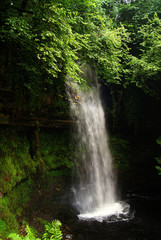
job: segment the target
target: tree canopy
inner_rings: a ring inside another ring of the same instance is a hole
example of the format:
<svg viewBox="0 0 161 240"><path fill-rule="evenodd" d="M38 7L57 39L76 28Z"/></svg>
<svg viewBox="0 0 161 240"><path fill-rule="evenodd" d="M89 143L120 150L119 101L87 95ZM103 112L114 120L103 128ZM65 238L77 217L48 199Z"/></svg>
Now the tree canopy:
<svg viewBox="0 0 161 240"><path fill-rule="evenodd" d="M160 57L160 33L161 29L160 16L160 1L149 1L137 0L133 1L97 0L82 0L84 1L72 0L66 1L60 0L52 1L54 0L40 1L20 0L16 1L6 0L1 3L1 21L0 19L1 33L0 37L1 45L1 81L0 83L1 87L9 88L14 94L15 103L20 104L30 112L38 110L43 105L47 104L56 105L57 108L66 108L67 103L65 96L65 82L69 78L85 86L87 81L81 78L81 64L87 63L94 67L97 71L98 78L110 88L113 100L113 113L119 111L122 95L122 89L132 86L139 88L145 93L160 100L160 72L161 68Z"/></svg>
<svg viewBox="0 0 161 240"><path fill-rule="evenodd" d="M61 94L65 81L69 75L75 81L79 81L83 84L84 80L80 78L80 66L82 62L87 62L96 67L102 79L108 82L115 82L117 85L122 79L123 73L127 71L124 67L128 57L128 51L127 42L129 42L128 34L123 26L116 28L113 27L113 21L106 16L101 6L101 2L96 0L88 1L90 0L78 1L74 0L68 1L23 1L21 0L17 1L3 1L1 20L1 50L3 56L1 60L1 70L2 78L1 85L4 85L14 90L16 96L20 99L25 97L29 105L39 105L45 94Z"/></svg>

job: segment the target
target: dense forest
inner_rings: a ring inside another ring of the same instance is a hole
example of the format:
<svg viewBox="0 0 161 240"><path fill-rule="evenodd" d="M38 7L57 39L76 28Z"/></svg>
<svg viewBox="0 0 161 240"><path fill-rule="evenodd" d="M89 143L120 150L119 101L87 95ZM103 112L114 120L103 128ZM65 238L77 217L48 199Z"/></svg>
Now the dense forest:
<svg viewBox="0 0 161 240"><path fill-rule="evenodd" d="M0 239L61 239L65 239L65 232L70 232L70 224L65 217L66 209L62 218L55 210L60 207L54 202L55 206L44 209L49 203L43 202L44 198L58 198L65 188L70 185L72 172L74 164L74 154L75 144L72 140L72 129L74 122L69 113L69 101L66 91L66 84L69 79L84 88L90 88L91 80L83 76L82 65L86 64L95 69L101 89L101 94L110 136L109 141L115 167L118 174L119 183L123 192L127 192L129 188L136 191L159 191L161 170L161 40L161 0L133 0L129 1L121 0L41 0L2 0L0 6L0 135Z"/></svg>

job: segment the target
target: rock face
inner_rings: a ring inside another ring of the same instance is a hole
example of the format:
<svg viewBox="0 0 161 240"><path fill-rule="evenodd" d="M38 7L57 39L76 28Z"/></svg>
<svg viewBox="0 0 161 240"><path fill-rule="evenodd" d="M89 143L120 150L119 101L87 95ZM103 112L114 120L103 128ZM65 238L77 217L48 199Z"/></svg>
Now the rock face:
<svg viewBox="0 0 161 240"><path fill-rule="evenodd" d="M52 101L47 100L43 102L41 108L32 112L30 108L28 108L27 103L24 96L24 100L23 98L24 103L22 103L22 99L18 102L14 98L14 92L13 92L9 89L2 88L0 84L0 126L3 125L10 126L31 127L37 127L38 124L41 127L50 127L55 128L67 126L73 123L73 121L69 120L67 105L63 110L63 106L61 110L57 105L57 101L60 101L60 99L55 99ZM68 101L62 96L61 100L68 104Z"/></svg>
<svg viewBox="0 0 161 240"><path fill-rule="evenodd" d="M92 79L92 84L96 82L97 80L97 76L96 71L93 67L86 63L83 63L80 68L81 68L81 70L82 72L80 76L84 79L91 82Z"/></svg>

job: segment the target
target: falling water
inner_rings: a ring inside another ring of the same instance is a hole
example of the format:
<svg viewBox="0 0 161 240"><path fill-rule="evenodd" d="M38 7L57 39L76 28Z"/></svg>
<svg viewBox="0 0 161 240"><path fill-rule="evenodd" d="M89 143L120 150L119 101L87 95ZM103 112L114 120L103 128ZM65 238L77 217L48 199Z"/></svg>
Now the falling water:
<svg viewBox="0 0 161 240"><path fill-rule="evenodd" d="M108 137L105 125L105 120L103 108L101 103L98 85L89 91L80 91L76 85L70 91L69 96L71 104L71 113L76 121L76 145L78 146L77 153L77 159L76 163L78 182L73 188L74 196L74 204L79 212L79 218L84 219L96 219L100 221L105 218L115 215L118 219L120 215L127 215L129 208L128 204L117 202L115 179L112 163L112 159L108 144Z"/></svg>

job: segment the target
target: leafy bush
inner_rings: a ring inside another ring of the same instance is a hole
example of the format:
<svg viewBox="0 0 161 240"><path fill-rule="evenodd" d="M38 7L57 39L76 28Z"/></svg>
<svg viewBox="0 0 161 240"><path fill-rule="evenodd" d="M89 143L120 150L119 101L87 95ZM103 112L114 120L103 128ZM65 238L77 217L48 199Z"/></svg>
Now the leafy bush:
<svg viewBox="0 0 161 240"><path fill-rule="evenodd" d="M10 233L8 237L14 240L42 240L40 239L47 240L51 240L49 239L57 240L61 240L62 238L62 233L60 228L61 224L62 223L58 220L56 220L51 223L49 223L45 224L45 232L42 237L41 239L36 237L36 234L34 230L27 225L26 227L27 235L25 237L15 233Z"/></svg>
<svg viewBox="0 0 161 240"><path fill-rule="evenodd" d="M23 240L21 239L30 240L42 240L40 238L36 238L36 236L34 235L36 235L34 230L27 225L26 228L27 235L25 237L20 235L16 233L13 233L9 234L8 238L15 240Z"/></svg>
<svg viewBox="0 0 161 240"><path fill-rule="evenodd" d="M57 240L61 240L62 238L62 233L60 228L61 224L62 223L58 220L56 220L51 223L46 224L45 227L46 232L43 234L43 238L41 239L46 240L52 239Z"/></svg>

